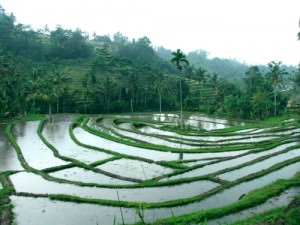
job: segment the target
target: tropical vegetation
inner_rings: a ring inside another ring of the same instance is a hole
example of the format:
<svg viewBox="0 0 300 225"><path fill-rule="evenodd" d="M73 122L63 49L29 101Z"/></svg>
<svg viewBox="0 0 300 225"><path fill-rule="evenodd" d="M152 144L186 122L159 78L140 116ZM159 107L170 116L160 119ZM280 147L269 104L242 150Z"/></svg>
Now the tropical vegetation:
<svg viewBox="0 0 300 225"><path fill-rule="evenodd" d="M275 115L280 115L290 109L299 110L299 80L300 68L284 65L280 62L271 62L267 65L247 65L233 60L214 58L209 60L207 51L199 50L185 54L179 49L175 51L169 50L162 47L153 47L149 38L145 37L132 40L118 32L112 36L95 34L91 37L80 29L72 30L57 26L55 30L50 31L46 25L44 29L35 31L29 26L17 23L14 15L8 13L0 6L0 88L0 117L13 117L30 113L76 112L85 113L112 113L144 111L194 111L250 119L261 119Z"/></svg>

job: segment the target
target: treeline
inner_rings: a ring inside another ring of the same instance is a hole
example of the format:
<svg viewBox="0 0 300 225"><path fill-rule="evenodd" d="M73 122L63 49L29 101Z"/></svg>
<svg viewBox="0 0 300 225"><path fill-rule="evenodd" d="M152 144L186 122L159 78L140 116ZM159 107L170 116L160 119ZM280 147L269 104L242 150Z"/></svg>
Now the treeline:
<svg viewBox="0 0 300 225"><path fill-rule="evenodd" d="M208 62L207 55L203 52L196 51L187 55L190 64L183 67L182 73L177 74L175 65L170 64L171 55L167 56L171 51L162 48L158 49L153 47L149 38L145 37L131 40L119 33L114 34L112 38L107 35L93 35L92 39L78 28L74 31L65 29L59 26L53 31L46 29L35 31L22 24L16 24L14 15L7 15L4 9L0 6L0 117L8 117L26 113L67 112L96 113L111 113L145 111L163 111L180 110L180 79L182 84L183 110L196 111L214 114L225 114L242 118L263 118L273 115L278 115L286 110L287 103L291 96L299 85L299 69L293 73L289 73L284 66L276 62L272 62L263 69L256 66L250 67L236 62L241 69L240 76L242 82L233 83L222 76L215 70L210 69L203 62ZM80 72L74 73L77 67L84 68Z"/></svg>

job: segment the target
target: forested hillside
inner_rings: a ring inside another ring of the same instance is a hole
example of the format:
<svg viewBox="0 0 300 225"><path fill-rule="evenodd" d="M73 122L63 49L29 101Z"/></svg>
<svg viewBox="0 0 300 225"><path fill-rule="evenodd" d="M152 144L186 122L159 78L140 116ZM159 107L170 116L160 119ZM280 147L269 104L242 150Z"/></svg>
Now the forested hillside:
<svg viewBox="0 0 300 225"><path fill-rule="evenodd" d="M57 26L55 30L50 30L46 27L40 30L32 30L29 26L17 23L14 14L8 14L0 5L0 117L8 117L32 113L72 112L89 113L111 113L145 111L169 111L180 110L180 90L182 90L183 110L196 111L214 114L223 114L243 118L263 118L273 115L278 115L286 111L288 100L292 97L296 100L299 87L300 69L285 66L278 62L271 62L267 65L253 66L244 64L234 60L215 58L210 59L207 52L202 50L185 54L189 64L183 66L182 70L178 71L175 65L170 62L173 50L152 46L151 41L147 36L131 40L120 33L116 33L112 36L95 34L91 37L80 29L72 30Z"/></svg>

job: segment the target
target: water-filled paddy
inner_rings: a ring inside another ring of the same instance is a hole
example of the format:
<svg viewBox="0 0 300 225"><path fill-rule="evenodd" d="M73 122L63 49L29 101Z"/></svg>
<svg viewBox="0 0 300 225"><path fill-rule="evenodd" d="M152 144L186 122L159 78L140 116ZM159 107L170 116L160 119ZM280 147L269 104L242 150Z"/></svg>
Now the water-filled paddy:
<svg viewBox="0 0 300 225"><path fill-rule="evenodd" d="M293 142L286 144L280 145L272 149L261 152L255 153L251 153L237 158L226 160L208 165L205 166L191 171L164 179L165 180L167 180L193 177L200 176L213 173L229 168L234 167L258 158L261 157L281 151L285 150L286 148L294 146L298 144L298 142ZM284 160L286 160L295 156L298 155L299 151L300 150L296 150L291 153L288 153L288 157L282 156ZM253 172L250 170L245 170L247 171L251 173ZM276 161L272 160L270 160L274 163L276 163Z"/></svg>
<svg viewBox="0 0 300 225"><path fill-rule="evenodd" d="M39 121L29 121L27 122L20 122L14 126L13 133L16 138L17 143L21 149L24 157L27 163L32 167L36 169L43 169L56 166L67 164L68 163L54 156L54 154L51 149L46 146L38 136L37 131L39 125Z"/></svg>
<svg viewBox="0 0 300 225"><path fill-rule="evenodd" d="M126 224L141 221L136 210L143 204L148 204L154 208L143 209L143 216L147 223L159 219L192 213L196 211L221 207L237 202L240 197L255 189L263 187L278 179L290 179L300 170L299 149L297 136L300 129L295 120L270 127L257 127L242 129L243 122L236 122L194 114L184 116L185 127L194 127L191 131L184 134L178 134L176 129L166 130L160 128L165 125L178 127L181 118L176 114L138 114L91 117L80 121L87 121L90 128L105 134L101 136L91 133L83 126L72 127L76 115L61 114L54 117L54 123L45 123L42 132L43 137L59 152L59 157L54 156L52 149L46 146L36 132L41 121L17 122L12 129L14 137L26 162L36 170L32 172L24 171L15 151L4 132L0 133L0 171L22 171L8 175L17 194L10 197L14 206L15 221L18 225L55 224L83 224L90 225L94 224L111 225L115 223L123 224L121 213ZM287 204L291 197L299 194L298 188L289 188L278 197L269 199L266 203L252 207L236 214L231 214L210 223L214 223L234 220L238 215L246 217L252 212L258 213L269 208L268 202L274 202L273 207ZM49 200L48 196L65 195L71 202ZM222 132L222 128L227 128L235 124L239 126L239 130L227 131ZM283 165L277 170L267 170L288 160L293 163ZM75 142L70 135L70 128L75 137L84 147ZM74 197L81 198L82 203L74 203ZM123 118L125 122L114 122L119 118ZM251 174L253 178L249 180L243 178ZM68 157L67 161L63 161L60 157ZM258 177L255 173L266 172ZM108 134L114 138L105 138ZM166 207L158 207L161 203ZM155 144L159 147L152 149ZM137 121L141 120L141 127Z"/></svg>
<svg viewBox="0 0 300 225"><path fill-rule="evenodd" d="M61 115L57 115L53 118L55 122L51 124L47 123L43 130L43 134L48 141L57 149L62 156L64 156L81 161L85 163L91 163L97 161L106 159L112 157L112 155L82 147L74 143L69 134L69 127L72 122L75 118L75 115L67 115L63 114Z"/></svg>
<svg viewBox="0 0 300 225"><path fill-rule="evenodd" d="M6 171L21 170L23 169L19 161L15 150L9 141L5 133L5 130L6 124L0 124L0 172L2 171Z"/></svg>
<svg viewBox="0 0 300 225"><path fill-rule="evenodd" d="M199 202L189 204L182 206L165 208L149 210L146 210L145 214L148 221L152 221L153 210L157 218L163 218L170 217L174 214L175 215L181 215L192 212L207 209L215 208L227 205L239 200L241 195L246 194L251 191L264 186L279 179L286 179L292 177L295 173L295 171L300 171L300 163L296 163L266 175L262 177L251 180L237 185L227 189L217 194L211 196Z"/></svg>
<svg viewBox="0 0 300 225"><path fill-rule="evenodd" d="M54 177L72 181L84 182L85 183L106 184L130 184L134 183L126 180L116 179L116 178L105 175L81 168L77 167L74 168L66 169L51 173L49 175Z"/></svg>
<svg viewBox="0 0 300 225"><path fill-rule="evenodd" d="M118 189L91 187L85 187L69 184L59 183L48 181L37 175L31 173L21 172L11 176L11 179L14 184L16 191L19 192L41 194L62 194L75 196L83 198L112 200L117 201L119 192L120 200L124 201L141 202L160 202L189 197L203 193L219 185L210 181L200 181L178 185L158 187L136 188L124 188Z"/></svg>
<svg viewBox="0 0 300 225"><path fill-rule="evenodd" d="M251 174L267 169L278 163L282 162L286 160L292 159L297 157L300 156L300 149L296 149L285 153L281 154L267 159L259 162L252 165L246 166L240 169L235 170L224 174L219 175L220 178L223 179L232 181L248 175Z"/></svg>
<svg viewBox="0 0 300 225"><path fill-rule="evenodd" d="M138 160L125 159L121 159L119 160L115 160L101 165L97 167L97 168L116 174L122 174L122 176L130 177L143 180L152 179L152 178L160 176L164 174L171 173L173 170L170 169L156 164L152 163L143 162Z"/></svg>
<svg viewBox="0 0 300 225"><path fill-rule="evenodd" d="M294 197L298 196L300 193L300 189L299 187L297 188L292 188L285 191L281 194L278 196L269 199L264 203L257 206L253 207L252 208L243 210L237 213L230 214L221 218L213 220L208 221L209 225L218 225L224 223L231 223L248 218L254 215L255 214L259 214L268 210L279 207L286 206L288 202L292 201Z"/></svg>
<svg viewBox="0 0 300 225"><path fill-rule="evenodd" d="M112 225L116 221L121 222L122 220L121 213L119 207L113 207L97 205L85 204L79 204L66 202L56 201L52 201L46 198L41 198L21 197L13 196L11 198L14 205L15 220L18 225L34 225L41 224L41 220L43 225L51 225L55 224L64 225L94 225L98 224L105 225ZM124 220L129 223L132 223L138 220L134 208L124 208L122 209Z"/></svg>
<svg viewBox="0 0 300 225"><path fill-rule="evenodd" d="M149 159L156 161L169 160L179 160L179 153L166 152L153 150L144 148L140 148L123 144L106 139L87 132L81 128L75 128L74 133L76 137L80 142L101 148L113 151L119 153L133 156L138 157ZM237 155L242 154L247 152L247 150L240 151L228 152L204 153L185 153L183 158L187 160L190 159L198 159L218 157L225 157Z"/></svg>

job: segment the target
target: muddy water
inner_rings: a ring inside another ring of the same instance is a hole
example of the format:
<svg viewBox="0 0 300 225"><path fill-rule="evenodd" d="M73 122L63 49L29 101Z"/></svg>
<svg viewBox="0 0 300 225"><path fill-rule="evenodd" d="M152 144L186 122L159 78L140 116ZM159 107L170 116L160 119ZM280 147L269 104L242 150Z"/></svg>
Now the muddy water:
<svg viewBox="0 0 300 225"><path fill-rule="evenodd" d="M251 174L267 169L278 163L282 162L286 160L295 158L299 156L300 156L300 149L297 149L281 154L267 159L249 166L244 167L227 173L221 174L219 177L222 179L232 181L248 175Z"/></svg>
<svg viewBox="0 0 300 225"><path fill-rule="evenodd" d="M12 196L11 200L14 205L13 211L15 215L15 222L19 225L98 225L113 225L115 220L118 224L122 224L122 219L121 212L119 207L113 207L97 205L84 204L80 204L56 201L52 201L46 198L38 198L22 197ZM123 217L126 223L133 223L138 220L135 208L122 208Z"/></svg>
<svg viewBox="0 0 300 225"><path fill-rule="evenodd" d="M39 121L29 121L27 122L21 122L15 125L13 129L13 133L19 146L20 147L25 159L30 166L37 169L43 169L56 166L67 164L68 163L55 157L51 149L46 146L38 136L37 129L39 125Z"/></svg>
<svg viewBox="0 0 300 225"><path fill-rule="evenodd" d="M156 164L144 162L136 160L126 159L120 159L118 160L111 161L109 162L101 165L96 168L98 168L111 173L118 174L124 176L138 179L145 180L160 176L161 175L173 172L173 170Z"/></svg>
<svg viewBox="0 0 300 225"><path fill-rule="evenodd" d="M6 124L0 124L0 172L2 171L17 170L21 170L23 169L19 161L15 150L8 139L6 135L5 130Z"/></svg>
<svg viewBox="0 0 300 225"><path fill-rule="evenodd" d="M140 134L119 129L115 128L112 123L113 123L112 119L108 119L104 118L103 121L103 125L110 129L114 130L117 134L130 138L145 142L150 143L156 143L154 144L159 145L168 146L174 148L192 149L196 149L200 147L176 143L174 142L167 141L163 139Z"/></svg>
<svg viewBox="0 0 300 225"><path fill-rule="evenodd" d="M299 195L300 195L300 189L299 187L297 188L291 188L285 191L280 195L269 199L264 203L254 207L240 211L240 212L228 215L218 219L208 221L209 225L217 225L227 223L232 223L241 220L246 219L254 215L255 214L263 213L265 211L273 209L273 208L286 206L289 202L293 200L293 198Z"/></svg>
<svg viewBox="0 0 300 225"><path fill-rule="evenodd" d="M131 130L133 129L132 124L128 123L122 123L118 125L120 129Z"/></svg>
<svg viewBox="0 0 300 225"><path fill-rule="evenodd" d="M220 141L196 141L192 140L194 141L186 140L187 139L182 140L178 138L166 138L167 140L176 141L180 141L185 144L201 144L205 146L203 147L209 148L213 147L217 145L232 144L238 144L257 143L261 142L278 138L278 136L272 136L258 137L260 136L252 137L253 136L246 137L246 136L241 139L235 139L234 136L228 136L226 141L225 137L224 140ZM207 139L209 139L213 140L213 137L207 137Z"/></svg>
<svg viewBox="0 0 300 225"><path fill-rule="evenodd" d="M187 114L189 115L184 115L183 120L183 122L185 126L189 126L200 129L212 130L217 129L221 129L226 128L233 125L236 125L245 124L241 122L229 121L225 119L212 118L204 116L200 114ZM119 118L131 118L145 120L149 121L150 120L162 122L166 124L180 125L180 118L178 114L173 114L161 113L159 114L141 114L143 115L138 114L131 116L130 115L116 116Z"/></svg>
<svg viewBox="0 0 300 225"><path fill-rule="evenodd" d="M84 198L97 199L104 199L118 201L117 191L119 192L120 200L124 201L143 202L161 202L183 198L191 197L205 192L219 185L210 181L200 181L170 186L157 187L137 188L127 188L115 189L107 188L87 187L83 187L70 184L58 183L48 181L37 175L25 172L21 172L10 176L11 181L12 181L17 192L21 192L41 194L63 194L76 196Z"/></svg>
<svg viewBox="0 0 300 225"><path fill-rule="evenodd" d="M188 213L206 209L215 208L227 205L232 203L238 200L241 195L246 194L252 190L263 187L264 186L279 179L286 179L290 178L295 175L296 171L300 171L300 162L293 164L259 178L254 179L250 181L246 182L240 184L227 189L219 193L209 197L199 202L192 203L184 206L164 208L158 209L146 210L145 215L148 221L153 221L153 214L155 214L155 218L161 218L172 217L172 214L177 215L182 215Z"/></svg>
<svg viewBox="0 0 300 225"><path fill-rule="evenodd" d="M53 173L48 174L54 177L72 181L84 182L85 183L106 184L132 184L133 182L122 180L111 177L98 173L88 170L82 168L76 167L77 168L72 168L58 171Z"/></svg>
<svg viewBox="0 0 300 225"><path fill-rule="evenodd" d="M269 140L276 138L278 138L279 137L274 135L281 135L281 133L273 133L273 135L262 137L264 134L249 135L247 134L243 135L239 135L235 134L236 135L220 136L201 136L185 135L181 135L174 132L171 132L162 130L148 126L145 126L139 129L142 133L156 135L160 135L164 136L169 140L176 141L181 140L186 143L189 144L189 143L194 144L198 142L208 144L207 142L212 142L211 144L219 144L240 143L249 143L253 142L254 143L262 141ZM290 133L294 132L293 130L291 131L285 131Z"/></svg>
<svg viewBox="0 0 300 225"><path fill-rule="evenodd" d="M45 198L38 198L20 197L12 196L11 199L14 205L13 210L16 216L16 221L18 225L34 225L38 224L49 225L55 224L74 225L92 225L96 224L107 225L112 225L114 220L118 223L122 223L121 215L119 207L112 207L96 205L70 203L57 201L51 201ZM299 167L300 163L297 163L262 177L235 186L215 195L209 197L201 201L178 207L162 208L147 210L144 211L146 221L151 222L160 218L172 217L172 212L176 215L181 215L205 209L213 208L227 205L237 201L240 196L254 189L259 188L271 182L281 178L288 178L292 176ZM243 218L243 214L249 216L249 212L260 212L267 209L266 207L287 204L291 197L295 194L299 194L299 189L292 188L280 195L280 197L271 199L266 203L248 210L244 210L239 214L234 214L212 222L227 221L231 221L231 218ZM130 209L122 208L125 223L132 223L139 221L134 208ZM121 198L123 198L123 194L120 194Z"/></svg>
<svg viewBox="0 0 300 225"><path fill-rule="evenodd" d="M124 154L136 156L154 160L175 160L178 158L178 154L174 154L170 152L161 152L130 146L105 139L89 133L82 129L78 127L74 129L74 134L79 141L85 144L87 144L101 148Z"/></svg>
<svg viewBox="0 0 300 225"><path fill-rule="evenodd" d="M186 178L190 177L201 176L207 174L214 173L224 169L240 165L242 164L258 158L264 156L278 152L283 150L287 148L298 144L298 142L294 142L292 143L284 144L276 147L272 149L257 153L253 153L233 159L211 164L198 169L197 169L181 174L169 178L163 179L166 180L172 180L182 178Z"/></svg>
<svg viewBox="0 0 300 225"><path fill-rule="evenodd" d="M78 127L74 129L74 134L79 141L85 144L91 145L102 148L110 150L116 152L129 155L150 159L157 161L166 160L179 160L179 153L175 153L158 151L130 146L123 144L111 141L87 132ZM248 152L246 149L242 151L227 152L207 153L185 153L183 157L184 160L193 159L200 159L218 157L225 157L239 155Z"/></svg>
<svg viewBox="0 0 300 225"><path fill-rule="evenodd" d="M234 122L223 119L213 118L208 117L198 114L193 114L185 116L184 115L183 122L186 127L187 126L195 127L201 129L210 130L223 129L229 127L233 125L243 124L245 123ZM179 115L175 114L153 114L152 119L152 120L156 121L172 123L179 124L180 120Z"/></svg>
<svg viewBox="0 0 300 225"><path fill-rule="evenodd" d="M76 159L85 163L91 163L97 161L106 159L112 157L112 155L82 147L73 142L69 134L69 127L72 122L75 118L75 115L69 114L59 114L54 116L54 124L49 124L47 123L43 130L43 134L47 140L49 142L58 150L61 155Z"/></svg>

